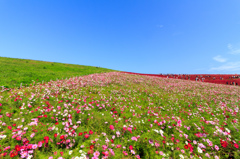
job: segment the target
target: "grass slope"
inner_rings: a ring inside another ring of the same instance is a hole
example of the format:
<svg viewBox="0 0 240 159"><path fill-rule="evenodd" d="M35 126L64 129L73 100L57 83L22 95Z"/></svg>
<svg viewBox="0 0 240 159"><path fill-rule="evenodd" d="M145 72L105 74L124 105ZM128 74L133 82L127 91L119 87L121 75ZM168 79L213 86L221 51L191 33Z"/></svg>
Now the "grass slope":
<svg viewBox="0 0 240 159"><path fill-rule="evenodd" d="M22 85L30 84L34 81L31 80L37 81L37 80L41 82L42 81L49 82L47 81L53 80L72 77L76 76L80 76L87 75L95 73L111 72L114 71L109 69L103 68L99 68L91 66L75 65L71 64L67 64L52 62L37 61L35 60L22 59L12 58L0 57L0 86L4 86L9 88L18 87L19 87L22 82Z"/></svg>

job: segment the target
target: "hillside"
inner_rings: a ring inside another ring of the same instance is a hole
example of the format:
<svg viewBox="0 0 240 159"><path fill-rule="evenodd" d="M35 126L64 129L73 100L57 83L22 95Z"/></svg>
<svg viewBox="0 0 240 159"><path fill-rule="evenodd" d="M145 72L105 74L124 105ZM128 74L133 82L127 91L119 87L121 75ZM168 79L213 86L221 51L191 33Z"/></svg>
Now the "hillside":
<svg viewBox="0 0 240 159"><path fill-rule="evenodd" d="M34 60L22 59L12 58L0 57L0 86L4 86L8 88L18 87L22 84L24 86L33 83L33 81L37 82L43 82L41 81L47 82L51 80L62 79L63 77L63 79L71 77L87 75L96 73L111 72L114 70L103 68L99 68L91 66L87 66L61 63L51 62L38 61Z"/></svg>

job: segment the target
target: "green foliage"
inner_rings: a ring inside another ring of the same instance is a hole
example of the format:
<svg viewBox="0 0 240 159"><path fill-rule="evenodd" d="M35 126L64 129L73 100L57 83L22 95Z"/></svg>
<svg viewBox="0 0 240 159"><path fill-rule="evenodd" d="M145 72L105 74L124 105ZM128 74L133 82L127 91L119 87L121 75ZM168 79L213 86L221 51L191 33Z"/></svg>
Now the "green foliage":
<svg viewBox="0 0 240 159"><path fill-rule="evenodd" d="M77 65L51 62L38 61L34 60L21 59L13 58L0 57L0 86L4 86L6 88L12 88L16 87L25 86L31 84L35 81L36 83L39 82L43 82L41 81L47 82L51 80L62 79L70 78L71 77L87 75L96 73L111 72L115 70L90 66Z"/></svg>

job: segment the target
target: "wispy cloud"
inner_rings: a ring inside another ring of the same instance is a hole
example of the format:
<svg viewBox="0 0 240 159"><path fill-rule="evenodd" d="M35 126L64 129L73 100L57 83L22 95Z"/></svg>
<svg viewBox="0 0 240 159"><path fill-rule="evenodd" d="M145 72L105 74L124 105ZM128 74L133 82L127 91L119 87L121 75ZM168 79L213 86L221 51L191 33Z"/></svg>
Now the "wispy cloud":
<svg viewBox="0 0 240 159"><path fill-rule="evenodd" d="M163 28L165 26L161 25L155 25L159 28Z"/></svg>
<svg viewBox="0 0 240 159"><path fill-rule="evenodd" d="M228 49L232 50L233 48L232 44L228 44L227 48L228 46Z"/></svg>
<svg viewBox="0 0 240 159"><path fill-rule="evenodd" d="M209 70L212 71L226 71L230 72L235 71L240 71L240 61L236 62L230 62L218 67L213 67Z"/></svg>
<svg viewBox="0 0 240 159"><path fill-rule="evenodd" d="M224 58L220 55L213 57L214 60L218 62L226 62L227 60L228 59Z"/></svg>
<svg viewBox="0 0 240 159"><path fill-rule="evenodd" d="M240 54L240 49L237 48L237 49L233 47L233 45L232 44L228 44L228 46L227 46L230 52L228 53L231 54L235 54L233 55Z"/></svg>

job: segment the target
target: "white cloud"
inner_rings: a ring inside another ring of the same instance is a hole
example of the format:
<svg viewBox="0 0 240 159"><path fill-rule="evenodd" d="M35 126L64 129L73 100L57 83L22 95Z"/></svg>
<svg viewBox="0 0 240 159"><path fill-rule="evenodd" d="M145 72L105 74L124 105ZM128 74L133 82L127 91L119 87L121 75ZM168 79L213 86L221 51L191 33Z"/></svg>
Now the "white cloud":
<svg viewBox="0 0 240 159"><path fill-rule="evenodd" d="M238 50L234 50L230 53L233 54L240 54L240 49L236 49Z"/></svg>
<svg viewBox="0 0 240 159"><path fill-rule="evenodd" d="M228 44L227 48L228 46L228 49L232 50L233 49L232 44Z"/></svg>
<svg viewBox="0 0 240 159"><path fill-rule="evenodd" d="M225 58L221 57L221 55L219 55L212 58L214 59L214 60L218 62L226 62L228 60Z"/></svg>
<svg viewBox="0 0 240 159"><path fill-rule="evenodd" d="M214 67L209 70L211 71L230 71L228 72L236 71L240 71L240 61L236 62L230 62L221 66L217 67Z"/></svg>
<svg viewBox="0 0 240 159"><path fill-rule="evenodd" d="M161 25L157 25L158 28L163 28L165 26Z"/></svg>
<svg viewBox="0 0 240 159"><path fill-rule="evenodd" d="M232 44L228 44L228 46L227 46L230 51L229 54L235 54L233 55L240 54L240 49L238 49L234 48Z"/></svg>

